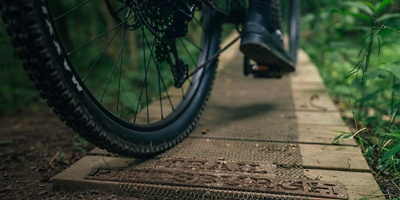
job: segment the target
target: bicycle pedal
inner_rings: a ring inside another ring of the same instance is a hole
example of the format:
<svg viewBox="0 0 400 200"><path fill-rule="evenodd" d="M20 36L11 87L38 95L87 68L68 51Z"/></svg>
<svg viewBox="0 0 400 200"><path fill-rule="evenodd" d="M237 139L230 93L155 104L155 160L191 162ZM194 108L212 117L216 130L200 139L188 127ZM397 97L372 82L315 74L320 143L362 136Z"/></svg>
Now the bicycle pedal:
<svg viewBox="0 0 400 200"><path fill-rule="evenodd" d="M284 73L281 68L282 67L275 66L259 65L255 64L257 65L252 65L251 68L250 74L252 74L254 78L282 78L282 76Z"/></svg>

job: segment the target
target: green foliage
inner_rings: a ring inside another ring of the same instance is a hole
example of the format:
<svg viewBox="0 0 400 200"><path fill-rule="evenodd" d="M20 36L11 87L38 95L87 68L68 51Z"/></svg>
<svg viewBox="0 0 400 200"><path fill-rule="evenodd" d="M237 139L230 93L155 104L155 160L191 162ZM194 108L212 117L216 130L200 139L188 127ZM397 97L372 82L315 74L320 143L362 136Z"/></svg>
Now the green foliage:
<svg viewBox="0 0 400 200"><path fill-rule="evenodd" d="M400 2L392 0L356 1L345 0L333 1L307 1L302 20L302 45L317 65L330 93L341 106L344 113L354 113L354 125L358 131L354 133L341 133L337 139L355 138L363 149L366 157L370 164L382 171L386 171L393 175L393 179L399 185L400 176L399 172L400 164L400 138L399 123L397 119L400 108L400 68L399 64L400 34L397 30L400 26L400 16L399 12Z"/></svg>
<svg viewBox="0 0 400 200"><path fill-rule="evenodd" d="M6 113L10 112L17 109L29 107L39 100L39 95L34 89L33 85L24 71L22 64L19 60L15 52L10 39L7 34L5 26L0 20L0 50L1 48L0 57L0 103L0 115Z"/></svg>
<svg viewBox="0 0 400 200"><path fill-rule="evenodd" d="M84 139L83 138L76 134L75 134L72 139L73 147L73 149L79 152L86 153L91 150L93 149L93 145L89 143Z"/></svg>

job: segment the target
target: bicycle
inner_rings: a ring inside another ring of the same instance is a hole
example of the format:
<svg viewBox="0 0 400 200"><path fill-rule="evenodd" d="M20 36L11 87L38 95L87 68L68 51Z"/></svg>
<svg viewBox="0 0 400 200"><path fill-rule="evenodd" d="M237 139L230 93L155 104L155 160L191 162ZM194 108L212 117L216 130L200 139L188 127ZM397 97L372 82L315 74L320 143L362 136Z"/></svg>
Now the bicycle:
<svg viewBox="0 0 400 200"><path fill-rule="evenodd" d="M2 0L0 4L9 33L29 75L42 96L57 115L70 127L84 138L95 145L110 152L128 156L146 156L162 152L172 147L185 138L194 127L208 99L216 74L218 56L240 38L238 37L224 47L220 48L223 24L235 24L238 30L246 15L246 0L182 0L178 1L138 0L105 0L101 2L89 0L54 1L38 0ZM291 0L284 5L275 2L272 9L275 29L281 29L281 6L288 7L287 17L283 19L289 22L289 54L296 60L298 30L299 0ZM252 67L248 59L244 59L244 75L253 74L257 76L276 76L265 70ZM187 30L174 28L174 21L190 22ZM196 9L196 13L187 12Z"/></svg>

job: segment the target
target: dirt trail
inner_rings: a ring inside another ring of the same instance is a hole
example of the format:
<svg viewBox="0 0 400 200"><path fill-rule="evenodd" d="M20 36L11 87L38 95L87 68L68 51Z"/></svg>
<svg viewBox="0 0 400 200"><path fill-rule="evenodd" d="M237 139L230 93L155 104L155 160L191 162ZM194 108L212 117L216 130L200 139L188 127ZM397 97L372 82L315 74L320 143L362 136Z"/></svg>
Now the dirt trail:
<svg viewBox="0 0 400 200"><path fill-rule="evenodd" d="M81 140L57 118L46 105L39 105L36 109L24 110L20 111L0 117L0 199L104 199L125 198L115 194L109 194L94 190L77 192L75 191L55 191L52 187L52 177L62 171L82 157L86 153L82 150L89 150L93 147ZM129 200L133 197L125 197Z"/></svg>

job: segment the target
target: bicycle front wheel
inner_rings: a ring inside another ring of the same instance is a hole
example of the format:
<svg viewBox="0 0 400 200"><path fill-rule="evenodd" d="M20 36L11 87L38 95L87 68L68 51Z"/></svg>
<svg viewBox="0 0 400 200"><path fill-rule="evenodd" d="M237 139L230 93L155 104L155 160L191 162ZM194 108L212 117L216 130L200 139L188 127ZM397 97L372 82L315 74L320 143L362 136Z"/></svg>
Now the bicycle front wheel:
<svg viewBox="0 0 400 200"><path fill-rule="evenodd" d="M101 2L88 0L84 1L75 0L67 1L5 0L0 3L4 17L14 42L19 48L27 70L35 85L56 113L73 129L90 142L113 153L134 156L148 155L164 151L181 141L193 128L207 100L215 78L216 60L214 55L218 52L221 34L221 25L213 9L204 5L201 10L196 12L188 27L188 32L186 36L166 41L163 39L174 20L175 12L166 2L153 0L106 0Z"/></svg>

